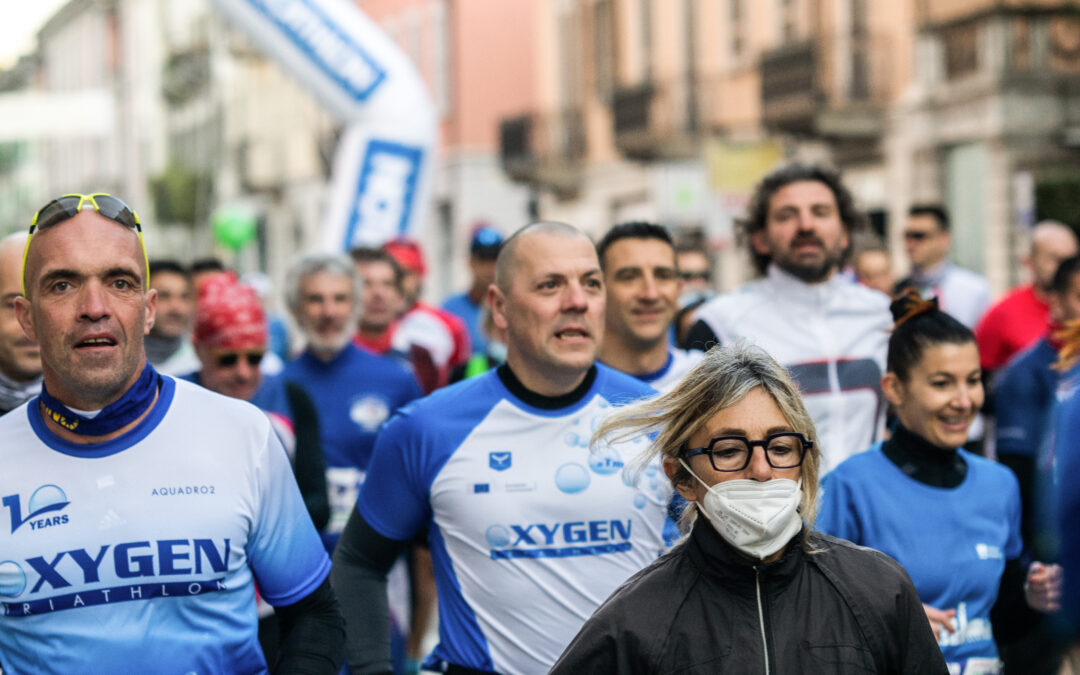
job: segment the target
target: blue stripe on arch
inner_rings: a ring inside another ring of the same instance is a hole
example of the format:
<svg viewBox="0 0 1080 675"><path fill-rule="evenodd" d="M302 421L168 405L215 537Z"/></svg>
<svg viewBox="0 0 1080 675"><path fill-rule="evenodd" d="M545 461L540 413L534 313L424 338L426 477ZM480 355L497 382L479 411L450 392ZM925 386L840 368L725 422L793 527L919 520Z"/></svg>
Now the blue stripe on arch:
<svg viewBox="0 0 1080 675"><path fill-rule="evenodd" d="M353 99L360 102L365 102L386 78L386 72L371 56L333 21L318 5L307 0L247 0L253 9L263 15L272 23L321 71ZM321 32L321 36L331 35L337 38L339 46L343 48L338 54L332 54L327 51L326 42L314 40L309 26L306 36L301 30L305 27L297 24L295 19L307 18ZM357 58L371 71L366 82L359 84L344 75L339 66L348 66L349 57ZM294 9L291 15L295 22L289 23L285 19L289 9ZM330 63L330 56L336 56L337 63Z"/></svg>

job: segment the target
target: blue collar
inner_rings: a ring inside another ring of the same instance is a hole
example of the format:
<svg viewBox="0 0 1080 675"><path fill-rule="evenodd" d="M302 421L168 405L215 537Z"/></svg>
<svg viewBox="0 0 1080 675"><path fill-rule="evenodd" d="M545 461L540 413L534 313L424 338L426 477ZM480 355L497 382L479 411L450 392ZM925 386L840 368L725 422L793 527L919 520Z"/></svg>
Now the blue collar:
<svg viewBox="0 0 1080 675"><path fill-rule="evenodd" d="M654 382L666 374L671 368L674 358L673 352L669 349L666 361L665 362L662 367L655 371L634 375L635 378L643 382L648 383Z"/></svg>
<svg viewBox="0 0 1080 675"><path fill-rule="evenodd" d="M147 411L153 402L160 385L160 376L147 361L138 379L120 398L107 406L91 419L73 411L49 393L44 383L39 396L45 415L73 433L89 436L102 436L113 432L131 423Z"/></svg>

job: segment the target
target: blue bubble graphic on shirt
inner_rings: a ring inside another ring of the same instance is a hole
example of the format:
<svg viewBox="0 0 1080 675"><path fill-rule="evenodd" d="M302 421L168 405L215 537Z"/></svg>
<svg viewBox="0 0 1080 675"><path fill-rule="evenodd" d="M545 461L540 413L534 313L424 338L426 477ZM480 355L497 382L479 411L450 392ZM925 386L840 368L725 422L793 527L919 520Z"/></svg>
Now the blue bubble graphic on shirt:
<svg viewBox="0 0 1080 675"><path fill-rule="evenodd" d="M489 527L485 533L485 537L489 545L494 548L501 548L509 545L511 534L509 529L505 526L496 524Z"/></svg>
<svg viewBox="0 0 1080 675"><path fill-rule="evenodd" d="M623 468L624 464L618 452L613 448L609 446L601 446L591 452L588 460L589 468L594 472L601 475L610 475L619 471Z"/></svg>
<svg viewBox="0 0 1080 675"><path fill-rule="evenodd" d="M22 593L26 586L26 575L18 564L12 561L0 562L0 596L16 597Z"/></svg>
<svg viewBox="0 0 1080 675"><path fill-rule="evenodd" d="M591 479L587 469L579 463L566 463L559 467L555 475L556 486L563 492L569 494L574 494L584 491L589 485Z"/></svg>
<svg viewBox="0 0 1080 675"><path fill-rule="evenodd" d="M643 509L647 502L646 498L641 494L635 494L633 502L635 507L639 509Z"/></svg>
<svg viewBox="0 0 1080 675"><path fill-rule="evenodd" d="M66 495L57 485L48 484L40 487L34 492L30 498L28 506L30 513L35 513L43 509L53 505L66 503L68 501Z"/></svg>
<svg viewBox="0 0 1080 675"><path fill-rule="evenodd" d="M574 447L587 448L589 444L589 440L588 437L574 432L568 432L564 438L565 443L569 446Z"/></svg>

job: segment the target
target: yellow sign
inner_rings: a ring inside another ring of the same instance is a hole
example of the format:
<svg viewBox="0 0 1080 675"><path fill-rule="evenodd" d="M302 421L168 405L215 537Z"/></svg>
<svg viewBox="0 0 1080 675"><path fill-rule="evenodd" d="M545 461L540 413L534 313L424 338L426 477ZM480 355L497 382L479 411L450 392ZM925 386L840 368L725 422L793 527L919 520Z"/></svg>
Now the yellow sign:
<svg viewBox="0 0 1080 675"><path fill-rule="evenodd" d="M778 139L741 143L715 139L709 141L706 150L706 157L709 185L714 191L724 194L744 194L748 196L760 179L785 159L782 143Z"/></svg>

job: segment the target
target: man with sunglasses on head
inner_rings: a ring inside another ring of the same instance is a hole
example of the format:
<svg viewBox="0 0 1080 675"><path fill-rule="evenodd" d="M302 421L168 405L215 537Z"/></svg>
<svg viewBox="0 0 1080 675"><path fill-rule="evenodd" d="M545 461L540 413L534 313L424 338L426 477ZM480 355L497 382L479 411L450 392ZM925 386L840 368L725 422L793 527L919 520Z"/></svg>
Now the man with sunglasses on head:
<svg viewBox="0 0 1080 675"><path fill-rule="evenodd" d="M108 195L66 195L47 204L32 220L22 271L23 297L15 299L16 315L26 334L40 343L44 380L41 395L0 419L0 496L10 523L0 531L0 666L6 674L53 672L267 672L257 640L253 579L257 577L263 597L277 607L284 631L276 672L336 672L341 663L342 619L327 579L329 562L303 504L286 456L268 418L253 406L157 373L147 361L143 339L155 319L156 293L148 288L148 267L138 216L121 201Z"/></svg>

